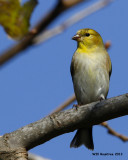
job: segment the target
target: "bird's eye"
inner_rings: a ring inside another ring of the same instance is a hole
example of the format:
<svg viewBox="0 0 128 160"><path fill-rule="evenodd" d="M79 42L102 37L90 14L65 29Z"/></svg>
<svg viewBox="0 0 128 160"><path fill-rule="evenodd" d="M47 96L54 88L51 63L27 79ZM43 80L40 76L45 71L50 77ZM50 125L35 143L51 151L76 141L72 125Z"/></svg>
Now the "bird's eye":
<svg viewBox="0 0 128 160"><path fill-rule="evenodd" d="M85 36L89 37L91 35L88 33L86 33Z"/></svg>

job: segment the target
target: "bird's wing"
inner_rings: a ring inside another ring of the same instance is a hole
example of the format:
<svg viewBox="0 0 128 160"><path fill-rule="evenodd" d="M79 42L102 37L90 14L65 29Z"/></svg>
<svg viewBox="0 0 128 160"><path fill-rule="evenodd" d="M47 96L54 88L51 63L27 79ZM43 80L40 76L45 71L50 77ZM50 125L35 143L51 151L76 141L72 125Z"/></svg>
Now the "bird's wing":
<svg viewBox="0 0 128 160"><path fill-rule="evenodd" d="M112 72L112 63L110 66L109 75L109 80Z"/></svg>
<svg viewBox="0 0 128 160"><path fill-rule="evenodd" d="M72 60L70 67L70 72L73 80L74 70L74 65Z"/></svg>
<svg viewBox="0 0 128 160"><path fill-rule="evenodd" d="M109 76L109 80L112 72L112 66L110 57L108 53L106 51L107 55L106 53L107 57L106 58L107 62L106 60L107 69Z"/></svg>

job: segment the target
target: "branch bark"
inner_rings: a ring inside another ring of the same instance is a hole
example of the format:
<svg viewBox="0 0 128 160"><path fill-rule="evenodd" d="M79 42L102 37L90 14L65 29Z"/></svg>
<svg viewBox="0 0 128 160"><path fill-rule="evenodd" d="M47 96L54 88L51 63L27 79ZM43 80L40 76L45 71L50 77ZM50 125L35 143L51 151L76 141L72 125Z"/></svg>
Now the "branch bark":
<svg viewBox="0 0 128 160"><path fill-rule="evenodd" d="M76 129L84 127L89 127L93 125L96 125L102 122L115 118L126 115L128 114L128 94L125 94L120 96L101 101L102 102L96 102L79 107L77 110L75 108L53 114L46 117L34 123L32 123L13 132L6 134L1 137L0 138L0 158L4 160L5 159L1 156L5 156L7 151L12 150L14 151L20 149L26 149L27 151L38 145L42 144L48 141L53 138L62 134L74 131Z"/></svg>

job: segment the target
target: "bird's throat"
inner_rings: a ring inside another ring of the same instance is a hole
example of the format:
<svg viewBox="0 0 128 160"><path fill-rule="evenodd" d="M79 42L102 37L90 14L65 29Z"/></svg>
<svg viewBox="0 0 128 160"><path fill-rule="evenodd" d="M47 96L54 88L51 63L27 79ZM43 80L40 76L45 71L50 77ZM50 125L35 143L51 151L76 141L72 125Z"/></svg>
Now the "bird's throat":
<svg viewBox="0 0 128 160"><path fill-rule="evenodd" d="M77 53L84 53L89 54L93 53L96 49L97 48L94 44L93 46L84 44L82 42L78 42Z"/></svg>

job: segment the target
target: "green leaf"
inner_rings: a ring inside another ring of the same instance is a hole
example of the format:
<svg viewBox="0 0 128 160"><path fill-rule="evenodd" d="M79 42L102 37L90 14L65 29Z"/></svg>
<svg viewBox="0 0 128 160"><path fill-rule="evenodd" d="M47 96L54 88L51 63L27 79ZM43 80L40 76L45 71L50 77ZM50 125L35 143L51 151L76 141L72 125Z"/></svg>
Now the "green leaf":
<svg viewBox="0 0 128 160"><path fill-rule="evenodd" d="M31 15L34 9L37 4L37 0L29 0L21 6L20 1L21 0L0 0L0 23L4 28L4 29L8 35L12 38L16 40L20 40L21 39L28 33L29 29L30 23L29 23Z"/></svg>

